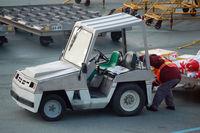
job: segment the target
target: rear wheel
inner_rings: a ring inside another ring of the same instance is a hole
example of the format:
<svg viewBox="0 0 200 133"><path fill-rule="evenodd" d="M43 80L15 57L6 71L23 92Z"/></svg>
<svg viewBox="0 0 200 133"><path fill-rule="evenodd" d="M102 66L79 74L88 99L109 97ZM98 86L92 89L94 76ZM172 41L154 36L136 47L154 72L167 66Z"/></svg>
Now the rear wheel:
<svg viewBox="0 0 200 133"><path fill-rule="evenodd" d="M190 13L191 11L191 16L196 16L196 9L191 9L191 10Z"/></svg>
<svg viewBox="0 0 200 133"><path fill-rule="evenodd" d="M81 0L75 0L76 3L79 4L81 3Z"/></svg>
<svg viewBox="0 0 200 133"><path fill-rule="evenodd" d="M0 46L3 46L4 44L5 43L0 41Z"/></svg>
<svg viewBox="0 0 200 133"><path fill-rule="evenodd" d="M118 32L111 32L111 37L112 41L117 42L119 41L122 36L122 35L121 31L116 31Z"/></svg>
<svg viewBox="0 0 200 133"><path fill-rule="evenodd" d="M85 1L84 5L87 6L91 5L90 4L90 0L85 0Z"/></svg>
<svg viewBox="0 0 200 133"><path fill-rule="evenodd" d="M8 39L4 36L0 36L0 46L3 46L3 44L8 42Z"/></svg>
<svg viewBox="0 0 200 133"><path fill-rule="evenodd" d="M158 20L155 24L154 26L156 30L157 28L157 30L161 28L162 22L162 20Z"/></svg>
<svg viewBox="0 0 200 133"><path fill-rule="evenodd" d="M147 26L149 26L153 23L153 19L152 18L145 21L145 22Z"/></svg>
<svg viewBox="0 0 200 133"><path fill-rule="evenodd" d="M112 105L113 109L117 114L121 116L125 116L136 115L140 113L143 108L145 104L146 98L144 93L140 86L139 86L136 84L123 84L118 87L114 95L113 94Z"/></svg>
<svg viewBox="0 0 200 133"><path fill-rule="evenodd" d="M188 12L189 10L190 9L186 7L182 9L184 13Z"/></svg>
<svg viewBox="0 0 200 133"><path fill-rule="evenodd" d="M54 94L50 94L52 95L49 95L45 97L44 98L41 103L40 107L39 112L42 118L48 121L55 121L59 120L63 118L64 111L66 107L65 102L60 96Z"/></svg>
<svg viewBox="0 0 200 133"><path fill-rule="evenodd" d="M40 44L44 46L47 46L54 41L53 40L50 36L40 36Z"/></svg>
<svg viewBox="0 0 200 133"><path fill-rule="evenodd" d="M195 4L198 5L198 0L195 0Z"/></svg>

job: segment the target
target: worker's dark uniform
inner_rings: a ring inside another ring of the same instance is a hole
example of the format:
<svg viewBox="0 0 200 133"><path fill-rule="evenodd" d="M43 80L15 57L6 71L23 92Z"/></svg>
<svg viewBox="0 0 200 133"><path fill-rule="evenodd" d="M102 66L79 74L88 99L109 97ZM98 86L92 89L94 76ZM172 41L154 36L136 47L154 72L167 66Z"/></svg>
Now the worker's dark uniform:
<svg viewBox="0 0 200 133"><path fill-rule="evenodd" d="M159 77L151 84L154 86L159 86L154 97L153 102L151 106L153 109L157 110L159 105L160 105L164 98L165 100L166 105L171 107L175 107L173 99L172 88L173 88L179 83L181 79L181 75L180 72L177 67L173 64L169 64L170 63L168 60L164 59L160 56L150 56L150 65L156 69L160 69ZM168 64L167 63L165 62L168 62ZM168 65L164 65L165 64L166 64Z"/></svg>

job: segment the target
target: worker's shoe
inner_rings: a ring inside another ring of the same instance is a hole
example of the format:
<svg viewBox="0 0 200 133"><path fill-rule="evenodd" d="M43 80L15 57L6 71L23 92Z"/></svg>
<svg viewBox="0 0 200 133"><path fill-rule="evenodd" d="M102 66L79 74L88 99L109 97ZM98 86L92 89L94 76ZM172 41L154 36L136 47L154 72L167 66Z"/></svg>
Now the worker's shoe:
<svg viewBox="0 0 200 133"><path fill-rule="evenodd" d="M149 108L147 105L146 109L150 111L154 111L155 112L159 110L151 106Z"/></svg>
<svg viewBox="0 0 200 133"><path fill-rule="evenodd" d="M171 110L175 110L175 106L167 106L166 109Z"/></svg>

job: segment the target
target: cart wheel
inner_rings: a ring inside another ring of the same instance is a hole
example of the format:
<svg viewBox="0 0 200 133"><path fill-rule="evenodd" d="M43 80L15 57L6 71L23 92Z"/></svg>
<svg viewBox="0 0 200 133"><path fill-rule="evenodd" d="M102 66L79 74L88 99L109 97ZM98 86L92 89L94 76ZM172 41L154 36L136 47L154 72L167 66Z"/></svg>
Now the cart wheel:
<svg viewBox="0 0 200 133"><path fill-rule="evenodd" d="M112 15L115 11L117 9L112 9L112 11L111 9L109 13L106 14L108 15Z"/></svg>
<svg viewBox="0 0 200 133"><path fill-rule="evenodd" d="M184 13L188 12L189 10L189 8L184 8L182 9Z"/></svg>
<svg viewBox="0 0 200 133"><path fill-rule="evenodd" d="M128 14L130 14L130 10L132 9L129 8L125 8L124 12Z"/></svg>
<svg viewBox="0 0 200 133"><path fill-rule="evenodd" d="M136 16L137 14L137 10L134 10L130 9L130 13L129 14L133 16Z"/></svg>
<svg viewBox="0 0 200 133"><path fill-rule="evenodd" d="M4 45L4 42L0 41L0 47Z"/></svg>
<svg viewBox="0 0 200 133"><path fill-rule="evenodd" d="M191 16L196 16L196 9L191 9L191 10L190 13L191 11Z"/></svg>
<svg viewBox="0 0 200 133"><path fill-rule="evenodd" d="M90 4L90 0L86 0L84 4L85 6L89 6Z"/></svg>
<svg viewBox="0 0 200 133"><path fill-rule="evenodd" d="M64 111L66 108L65 101L59 96L54 94L50 94L52 95L49 95L43 98L43 99L40 106L39 111L40 114L42 118L48 121L55 121L59 120L63 118Z"/></svg>
<svg viewBox="0 0 200 133"><path fill-rule="evenodd" d="M0 36L0 46L3 46L5 42L6 44L8 41L8 39L4 36Z"/></svg>
<svg viewBox="0 0 200 133"><path fill-rule="evenodd" d="M76 3L79 4L81 3L81 0L75 0Z"/></svg>
<svg viewBox="0 0 200 133"><path fill-rule="evenodd" d="M160 29L161 28L162 20L158 20L155 25L154 24L155 29Z"/></svg>
<svg viewBox="0 0 200 133"><path fill-rule="evenodd" d="M198 5L198 0L195 0L195 4Z"/></svg>
<svg viewBox="0 0 200 133"><path fill-rule="evenodd" d="M40 44L44 46L48 46L49 44L53 42L53 39L49 36L41 36L40 39Z"/></svg>
<svg viewBox="0 0 200 133"><path fill-rule="evenodd" d="M136 84L124 84L119 86L118 86L113 96L111 103L114 112L115 111L118 115L122 116L126 116L135 115L139 114L142 110L145 104L146 98L144 93L141 87Z"/></svg>
<svg viewBox="0 0 200 133"><path fill-rule="evenodd" d="M122 36L122 35L121 31L116 31L118 32L111 32L111 37L112 41L117 42L119 41Z"/></svg>
<svg viewBox="0 0 200 133"><path fill-rule="evenodd" d="M153 19L152 18L145 21L145 22L147 26L149 26L153 23Z"/></svg>

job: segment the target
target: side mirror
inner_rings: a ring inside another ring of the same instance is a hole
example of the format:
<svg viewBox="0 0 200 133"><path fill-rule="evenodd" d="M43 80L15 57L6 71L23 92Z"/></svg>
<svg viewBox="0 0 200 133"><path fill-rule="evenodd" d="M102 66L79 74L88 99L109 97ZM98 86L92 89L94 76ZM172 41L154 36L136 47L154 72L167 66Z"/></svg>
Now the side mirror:
<svg viewBox="0 0 200 133"><path fill-rule="evenodd" d="M82 73L87 73L87 65L84 63L82 63L82 68L81 69Z"/></svg>

